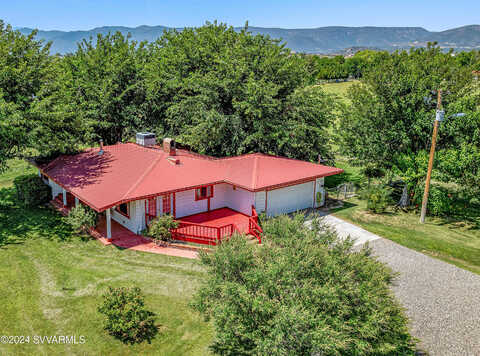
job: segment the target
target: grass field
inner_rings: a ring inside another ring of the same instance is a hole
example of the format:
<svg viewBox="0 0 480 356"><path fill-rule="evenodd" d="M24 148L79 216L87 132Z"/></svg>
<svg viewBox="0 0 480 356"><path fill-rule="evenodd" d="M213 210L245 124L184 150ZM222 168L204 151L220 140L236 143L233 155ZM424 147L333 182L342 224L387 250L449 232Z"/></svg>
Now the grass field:
<svg viewBox="0 0 480 356"><path fill-rule="evenodd" d="M328 93L337 95L344 103L348 103L348 99L346 98L347 90L355 83L359 81L347 81L349 82L330 83L326 83L321 85L324 90Z"/></svg>
<svg viewBox="0 0 480 356"><path fill-rule="evenodd" d="M0 330L3 335L27 335L31 337L30 344L0 344L0 355L208 355L208 346L213 336L212 326L204 322L202 318L188 307L191 297L204 275L204 271L196 260L185 259L119 249L109 246L104 247L96 241L75 236L57 213L48 208L24 209L16 206L11 181L16 175L32 170L22 163L14 161L9 171L0 176L0 238L0 299L2 303L0 310ZM157 321L160 331L151 344L126 345L105 333L102 327L102 316L96 311L106 286L134 286L140 287L146 296L146 305L157 314ZM33 335L43 336L64 335L85 336L85 343L75 345L33 344Z"/></svg>
<svg viewBox="0 0 480 356"><path fill-rule="evenodd" d="M14 178L17 176L22 174L35 173L35 169L29 164L23 160L10 160L8 163L8 167L6 171L0 174L0 189L6 187L11 186Z"/></svg>
<svg viewBox="0 0 480 356"><path fill-rule="evenodd" d="M478 222L466 221L428 217L425 224L420 224L418 214L401 212L388 212L384 214L372 214L365 211L365 201L354 198L348 201L344 208L335 211L335 215L345 220L353 223L371 232L418 251L453 264L476 273L480 275L480 227Z"/></svg>

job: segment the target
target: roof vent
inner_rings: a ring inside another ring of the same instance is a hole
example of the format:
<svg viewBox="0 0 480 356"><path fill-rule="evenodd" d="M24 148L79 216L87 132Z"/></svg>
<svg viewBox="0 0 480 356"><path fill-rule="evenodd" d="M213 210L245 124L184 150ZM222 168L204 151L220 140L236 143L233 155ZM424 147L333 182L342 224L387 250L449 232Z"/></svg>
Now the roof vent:
<svg viewBox="0 0 480 356"><path fill-rule="evenodd" d="M165 138L163 141L163 150L171 156L175 156L176 154L176 144L174 140L170 138Z"/></svg>
<svg viewBox="0 0 480 356"><path fill-rule="evenodd" d="M136 134L136 142L138 145L145 146L152 146L156 144L156 136L154 133L144 132L140 132Z"/></svg>
<svg viewBox="0 0 480 356"><path fill-rule="evenodd" d="M100 145L100 149L98 153L99 156L103 155L104 151L103 146L103 139L100 139L99 143Z"/></svg>
<svg viewBox="0 0 480 356"><path fill-rule="evenodd" d="M180 159L176 157L167 157L167 160L171 163L175 165L181 164L180 163Z"/></svg>

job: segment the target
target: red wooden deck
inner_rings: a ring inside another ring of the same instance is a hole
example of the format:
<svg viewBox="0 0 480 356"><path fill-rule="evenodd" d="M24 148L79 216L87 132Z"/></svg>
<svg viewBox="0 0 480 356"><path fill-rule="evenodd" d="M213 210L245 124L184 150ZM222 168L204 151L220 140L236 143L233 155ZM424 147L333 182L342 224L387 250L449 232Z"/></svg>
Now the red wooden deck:
<svg viewBox="0 0 480 356"><path fill-rule="evenodd" d="M241 233L248 233L249 229L249 216L229 208L219 208L221 209L212 210L208 212L204 212L180 218L177 220L214 227L220 227L225 226L230 224L234 224Z"/></svg>
<svg viewBox="0 0 480 356"><path fill-rule="evenodd" d="M236 211L229 208L222 208L200 213L189 216L183 217L178 220L179 226L172 230L172 237L176 240L186 241L201 244L212 245L216 245L222 241L232 236L235 232L248 234L250 230L250 221L251 217Z"/></svg>

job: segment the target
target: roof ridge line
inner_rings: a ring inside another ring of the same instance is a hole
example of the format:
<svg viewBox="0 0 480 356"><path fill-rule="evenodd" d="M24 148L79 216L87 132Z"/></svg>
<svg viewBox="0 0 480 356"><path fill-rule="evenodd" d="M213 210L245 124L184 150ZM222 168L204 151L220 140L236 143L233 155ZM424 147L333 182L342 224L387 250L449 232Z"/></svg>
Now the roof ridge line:
<svg viewBox="0 0 480 356"><path fill-rule="evenodd" d="M216 158L216 159L221 161L238 159L242 159L249 156L264 156L265 154L258 152L250 152L252 153L247 153L239 155L233 156L229 156Z"/></svg>
<svg viewBox="0 0 480 356"><path fill-rule="evenodd" d="M136 188L138 187L141 182L152 170L156 165L158 162L162 157L162 156L160 153L158 156L152 163L138 179L132 186L122 197L122 199L125 199L128 195L130 193Z"/></svg>
<svg viewBox="0 0 480 356"><path fill-rule="evenodd" d="M253 180L252 184L254 189L255 189L257 185L258 175L258 157L259 156L255 157L253 171L252 176L253 174Z"/></svg>

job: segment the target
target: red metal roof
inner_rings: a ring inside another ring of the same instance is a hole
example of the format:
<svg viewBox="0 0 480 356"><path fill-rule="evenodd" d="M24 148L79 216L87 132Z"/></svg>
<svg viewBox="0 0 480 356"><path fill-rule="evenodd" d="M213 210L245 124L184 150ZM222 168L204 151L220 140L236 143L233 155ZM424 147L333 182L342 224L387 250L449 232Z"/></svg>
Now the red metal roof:
<svg viewBox="0 0 480 356"><path fill-rule="evenodd" d="M48 164L40 167L43 173L84 202L99 212L120 203L144 198L168 192L184 190L206 184L222 183L223 182L235 185L251 191L257 191L275 188L344 172L340 169L298 160L256 153L221 159L200 155L183 150L177 150L177 162L172 161L166 153L158 147L149 148L130 143L104 146L104 152L101 156L97 147L72 156L61 156Z"/></svg>

